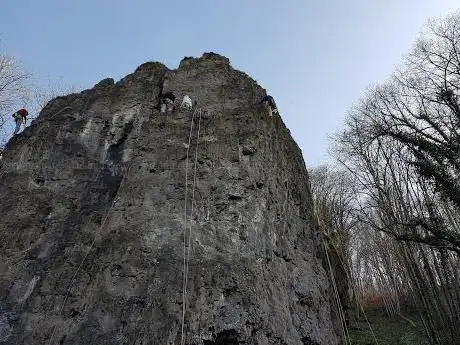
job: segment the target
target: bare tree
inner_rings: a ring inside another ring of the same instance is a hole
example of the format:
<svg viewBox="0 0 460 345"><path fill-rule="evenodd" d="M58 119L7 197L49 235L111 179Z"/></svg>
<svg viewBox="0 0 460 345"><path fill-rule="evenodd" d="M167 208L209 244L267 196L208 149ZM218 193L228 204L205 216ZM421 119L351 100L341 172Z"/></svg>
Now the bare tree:
<svg viewBox="0 0 460 345"><path fill-rule="evenodd" d="M26 71L20 64L15 57L0 52L0 152L3 149L8 137L10 136L8 123L12 123L12 114L21 107L27 107L32 118L38 115L48 102L56 97L75 92L75 87L69 87L62 79L57 79L53 80L48 77L48 81L46 85L40 84L33 80L37 78Z"/></svg>
<svg viewBox="0 0 460 345"><path fill-rule="evenodd" d="M391 138L379 137L369 141L361 125L354 121L350 121L345 135L340 136L338 143L339 157L355 178L354 182L357 187L354 205L354 214L358 224L350 230L351 271L356 293L361 300L373 295L381 297L389 313L401 315L402 306L414 301L423 321L426 334L432 344L455 343L459 336L456 324L460 323L460 289L459 248L456 239L460 233L460 215L450 200L441 198L432 183L418 173L417 167L413 166L411 152L401 143Z"/></svg>
<svg viewBox="0 0 460 345"><path fill-rule="evenodd" d="M405 59L404 67L395 73L388 82L370 90L364 99L352 112L350 120L361 124L364 141L370 142L380 138L390 138L402 144L412 155L411 164L418 169L420 175L434 182L436 189L460 208L460 107L458 98L460 91L460 11L443 20L430 22L427 33L418 40L414 49Z"/></svg>
<svg viewBox="0 0 460 345"><path fill-rule="evenodd" d="M382 172L408 174L425 180L424 186L429 189L428 182L432 184L442 199L449 200L460 209L460 110L457 96L460 91L460 12L440 21L431 21L427 33L418 40L414 49L405 60L404 68L394 73L388 82L370 89L360 103L351 110L345 131L337 138L339 151L347 151L345 155L354 169L369 172L362 177L368 181L361 181L378 187L373 192L386 196L382 191ZM407 219L407 229L398 228L398 235L394 231L390 232L402 239L422 242L460 252L460 234L444 225L442 218L430 211L429 205L425 205L426 210ZM398 160L411 166L404 171L399 171L394 164L399 165ZM392 191L399 193L408 193L412 191L407 189ZM381 170L375 168L380 164L387 164ZM402 230L411 229L410 233ZM392 159L385 159L385 155ZM411 183L407 186L415 186Z"/></svg>
<svg viewBox="0 0 460 345"><path fill-rule="evenodd" d="M27 82L30 80L30 74L26 72L15 58L9 55L0 52L0 146L3 146L5 139L5 134L4 132L6 123L11 119L11 116L17 107L26 105L28 94Z"/></svg>
<svg viewBox="0 0 460 345"><path fill-rule="evenodd" d="M352 294L349 292L352 271L349 270L351 260L349 244L351 228L354 226L354 220L352 216L353 200L355 193L350 176L347 171L341 171L325 166L309 169L314 210L320 230L324 236L324 246L327 253L327 264L330 270L337 301L339 304L341 318L345 329L349 319L350 299Z"/></svg>
<svg viewBox="0 0 460 345"><path fill-rule="evenodd" d="M374 292L381 295L389 312L399 314L406 300L413 300L421 316L426 334L431 344L458 344L460 337L460 260L460 109L458 96L460 92L460 12L442 20L431 22L413 50L405 59L403 68L395 72L387 82L369 89L359 104L350 111L345 129L335 138L335 155L352 175L357 189L354 212L357 223L350 232L351 269L354 282L362 295Z"/></svg>

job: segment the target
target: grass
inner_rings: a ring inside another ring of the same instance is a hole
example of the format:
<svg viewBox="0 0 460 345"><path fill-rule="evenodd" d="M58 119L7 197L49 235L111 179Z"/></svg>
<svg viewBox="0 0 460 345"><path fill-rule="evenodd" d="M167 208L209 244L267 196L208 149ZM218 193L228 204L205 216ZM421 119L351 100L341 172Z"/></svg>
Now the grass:
<svg viewBox="0 0 460 345"><path fill-rule="evenodd" d="M347 344L356 345L428 345L424 338L423 331L419 323L418 325L416 316L408 316L415 324L415 326L406 320L397 316L389 317L382 308L373 308L366 310L366 314L369 324L366 322L366 318L362 315L358 318L352 319L348 328L349 332L350 340Z"/></svg>

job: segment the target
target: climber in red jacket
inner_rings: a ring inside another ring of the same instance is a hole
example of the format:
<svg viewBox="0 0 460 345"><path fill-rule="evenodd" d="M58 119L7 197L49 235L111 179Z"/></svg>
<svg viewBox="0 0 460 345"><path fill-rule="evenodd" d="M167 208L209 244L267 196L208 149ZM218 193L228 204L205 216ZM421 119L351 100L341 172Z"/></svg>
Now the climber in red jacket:
<svg viewBox="0 0 460 345"><path fill-rule="evenodd" d="M15 136L19 131L22 123L26 124L27 120L28 112L25 108L23 108L19 110L12 115L15 120L16 126L14 133Z"/></svg>

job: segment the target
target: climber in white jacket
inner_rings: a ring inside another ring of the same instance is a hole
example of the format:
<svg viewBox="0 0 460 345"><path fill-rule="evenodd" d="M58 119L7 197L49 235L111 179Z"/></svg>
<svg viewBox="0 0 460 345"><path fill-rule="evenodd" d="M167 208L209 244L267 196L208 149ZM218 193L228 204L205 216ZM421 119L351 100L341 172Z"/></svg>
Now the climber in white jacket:
<svg viewBox="0 0 460 345"><path fill-rule="evenodd" d="M191 98L187 95L186 94L183 98L181 105L181 108L191 110L193 107Z"/></svg>

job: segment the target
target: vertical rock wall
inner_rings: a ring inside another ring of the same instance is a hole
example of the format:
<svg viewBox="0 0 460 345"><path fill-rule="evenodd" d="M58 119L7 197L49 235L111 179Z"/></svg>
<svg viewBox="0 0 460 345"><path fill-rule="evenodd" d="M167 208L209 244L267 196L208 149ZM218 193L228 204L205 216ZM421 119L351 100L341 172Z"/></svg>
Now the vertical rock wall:
<svg viewBox="0 0 460 345"><path fill-rule="evenodd" d="M24 133L11 140L3 157L0 173L0 237L0 344L111 344L180 344L182 333L186 344L218 345L223 344L341 344L328 276L324 268L314 221L307 173L300 151L279 117L268 118L258 104L265 92L247 75L232 68L227 58L214 54L205 54L200 59L185 58L176 71L157 63L147 63L115 85L110 79L100 82L93 89L53 100ZM173 115L160 114L156 107L161 91L173 91L180 100L185 93L198 102L202 114L180 111ZM188 268L184 328L182 324L184 280L184 252Z"/></svg>

